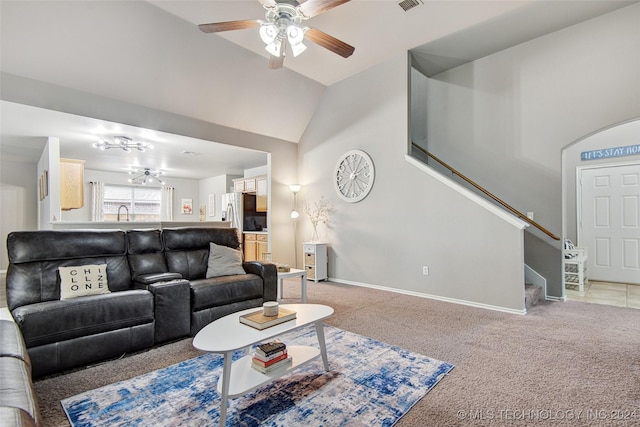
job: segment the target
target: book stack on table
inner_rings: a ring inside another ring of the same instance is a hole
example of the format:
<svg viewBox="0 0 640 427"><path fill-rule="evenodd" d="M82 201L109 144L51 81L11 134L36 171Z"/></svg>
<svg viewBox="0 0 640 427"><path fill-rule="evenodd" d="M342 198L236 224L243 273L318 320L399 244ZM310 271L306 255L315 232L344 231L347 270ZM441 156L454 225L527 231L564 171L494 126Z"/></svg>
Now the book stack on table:
<svg viewBox="0 0 640 427"><path fill-rule="evenodd" d="M292 359L287 352L286 345L278 340L258 345L252 358L252 367L262 373L267 374L280 368L292 365Z"/></svg>
<svg viewBox="0 0 640 427"><path fill-rule="evenodd" d="M283 323L296 318L296 312L284 308L280 308L275 316L265 316L263 310L260 310L239 316L239 322L248 325L260 330Z"/></svg>

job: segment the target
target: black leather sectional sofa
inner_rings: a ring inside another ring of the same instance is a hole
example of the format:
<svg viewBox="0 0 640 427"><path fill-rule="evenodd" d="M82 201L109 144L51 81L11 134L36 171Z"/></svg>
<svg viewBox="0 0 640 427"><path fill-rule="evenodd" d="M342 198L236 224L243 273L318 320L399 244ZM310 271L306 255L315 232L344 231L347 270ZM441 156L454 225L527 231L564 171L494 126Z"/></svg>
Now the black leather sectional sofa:
<svg viewBox="0 0 640 427"><path fill-rule="evenodd" d="M274 264L254 261L241 263L246 274L228 275L206 278L211 243L237 249L240 245L236 229L212 228L201 227L154 230L53 230L14 232L9 234L7 241L9 264L6 281L8 307L24 339L31 361L31 369L34 378L143 349L164 342L195 334L208 323L229 313L262 305L264 301L276 300L277 270ZM68 299L60 299L60 267L106 264L109 293Z"/></svg>
<svg viewBox="0 0 640 427"><path fill-rule="evenodd" d="M0 426L4 427L29 426L41 426L42 424L31 376L31 362L18 327L12 320L0 319Z"/></svg>

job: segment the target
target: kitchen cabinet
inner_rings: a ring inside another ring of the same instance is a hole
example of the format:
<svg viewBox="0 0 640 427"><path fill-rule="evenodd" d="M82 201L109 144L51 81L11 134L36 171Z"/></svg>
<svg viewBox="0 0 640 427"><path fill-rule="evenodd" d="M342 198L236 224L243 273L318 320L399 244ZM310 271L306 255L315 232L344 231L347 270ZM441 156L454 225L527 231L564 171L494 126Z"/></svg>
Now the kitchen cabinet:
<svg viewBox="0 0 640 427"><path fill-rule="evenodd" d="M250 178L241 178L233 180L234 186L234 192L252 193L256 192L256 177Z"/></svg>
<svg viewBox="0 0 640 427"><path fill-rule="evenodd" d="M267 212L268 208L268 182L266 176L256 177L256 212Z"/></svg>
<svg viewBox="0 0 640 427"><path fill-rule="evenodd" d="M61 210L69 210L82 208L84 204L84 161L82 160L60 158L60 206Z"/></svg>
<svg viewBox="0 0 640 427"><path fill-rule="evenodd" d="M233 180L233 184L234 192L244 192L244 180L242 179L238 180Z"/></svg>
<svg viewBox="0 0 640 427"><path fill-rule="evenodd" d="M307 274L307 278L316 282L328 279L327 269L328 265L327 248L327 243L318 243L312 242L310 243L303 243L303 250L304 268Z"/></svg>
<svg viewBox="0 0 640 427"><path fill-rule="evenodd" d="M244 243L243 247L244 253L244 261L256 261L262 260L264 253L268 253L268 234L264 233L244 233Z"/></svg>
<svg viewBox="0 0 640 427"><path fill-rule="evenodd" d="M256 179L254 178L244 179L244 191L249 193L257 191L256 190Z"/></svg>

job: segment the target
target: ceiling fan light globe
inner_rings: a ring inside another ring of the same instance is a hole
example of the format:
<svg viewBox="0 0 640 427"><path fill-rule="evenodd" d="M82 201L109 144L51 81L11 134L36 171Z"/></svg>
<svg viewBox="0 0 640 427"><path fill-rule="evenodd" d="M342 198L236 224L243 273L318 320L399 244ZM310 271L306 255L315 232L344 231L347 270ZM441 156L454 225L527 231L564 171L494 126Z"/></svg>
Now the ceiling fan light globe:
<svg viewBox="0 0 640 427"><path fill-rule="evenodd" d="M296 57L307 49L307 48L303 43L300 43L296 44L291 44L291 49L294 57Z"/></svg>
<svg viewBox="0 0 640 427"><path fill-rule="evenodd" d="M265 50L273 56L278 57L282 56L281 55L281 44L277 42L277 40L265 46Z"/></svg>
<svg viewBox="0 0 640 427"><path fill-rule="evenodd" d="M265 24L260 26L259 33L261 38L264 43L268 45L274 42L278 34L278 28L273 24Z"/></svg>
<svg viewBox="0 0 640 427"><path fill-rule="evenodd" d="M304 39L304 30L296 25L288 25L286 32L289 43L293 46L301 43Z"/></svg>

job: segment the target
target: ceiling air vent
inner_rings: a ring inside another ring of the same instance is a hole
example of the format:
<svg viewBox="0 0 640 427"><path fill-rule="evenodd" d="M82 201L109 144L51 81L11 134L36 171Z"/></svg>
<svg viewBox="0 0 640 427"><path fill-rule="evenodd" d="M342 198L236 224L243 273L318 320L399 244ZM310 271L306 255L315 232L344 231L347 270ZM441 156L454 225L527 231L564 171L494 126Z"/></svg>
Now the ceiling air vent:
<svg viewBox="0 0 640 427"><path fill-rule="evenodd" d="M422 4L424 4L422 0L403 0L399 2L399 6L402 7L405 12L413 8Z"/></svg>

